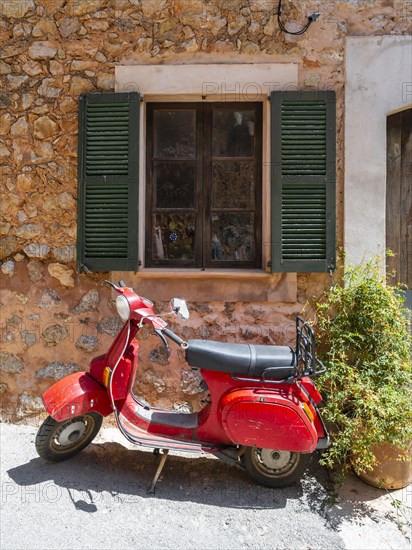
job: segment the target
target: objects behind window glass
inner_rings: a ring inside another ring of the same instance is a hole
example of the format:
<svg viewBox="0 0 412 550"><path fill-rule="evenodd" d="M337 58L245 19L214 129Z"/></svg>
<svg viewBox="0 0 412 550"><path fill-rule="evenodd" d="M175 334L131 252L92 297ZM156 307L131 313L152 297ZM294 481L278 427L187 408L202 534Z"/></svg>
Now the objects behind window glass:
<svg viewBox="0 0 412 550"><path fill-rule="evenodd" d="M171 110L159 109L154 111L154 158L195 158L196 154L196 111L192 110Z"/></svg>
<svg viewBox="0 0 412 550"><path fill-rule="evenodd" d="M254 229L254 213L215 213L212 215L211 236L211 260L234 261L249 261L255 256Z"/></svg>
<svg viewBox="0 0 412 550"><path fill-rule="evenodd" d="M254 129L255 125L255 112L251 110L240 111L229 109L217 110L213 111L212 138L212 155L216 157L251 157L254 155L255 141Z"/></svg>
<svg viewBox="0 0 412 550"><path fill-rule="evenodd" d="M154 186L154 204L155 208L193 208L195 205L195 166L194 162L188 161L177 161L173 162L161 161L156 161L154 168L153 178Z"/></svg>
<svg viewBox="0 0 412 550"><path fill-rule="evenodd" d="M195 236L195 215L191 213L158 213L153 216L153 231L152 254L154 260L193 260L195 256L194 250Z"/></svg>
<svg viewBox="0 0 412 550"><path fill-rule="evenodd" d="M256 163L251 161L225 161L213 162L212 177L212 208L220 209L222 208L241 209L245 208L254 209L255 203Z"/></svg>

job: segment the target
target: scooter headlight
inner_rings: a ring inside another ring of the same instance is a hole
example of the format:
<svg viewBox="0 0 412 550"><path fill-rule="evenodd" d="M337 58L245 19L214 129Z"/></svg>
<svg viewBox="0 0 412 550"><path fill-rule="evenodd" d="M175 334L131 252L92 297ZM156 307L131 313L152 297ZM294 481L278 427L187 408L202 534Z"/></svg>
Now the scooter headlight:
<svg viewBox="0 0 412 550"><path fill-rule="evenodd" d="M130 317L131 312L129 302L125 296L121 295L119 295L116 299L116 305L117 311L122 321L126 322Z"/></svg>

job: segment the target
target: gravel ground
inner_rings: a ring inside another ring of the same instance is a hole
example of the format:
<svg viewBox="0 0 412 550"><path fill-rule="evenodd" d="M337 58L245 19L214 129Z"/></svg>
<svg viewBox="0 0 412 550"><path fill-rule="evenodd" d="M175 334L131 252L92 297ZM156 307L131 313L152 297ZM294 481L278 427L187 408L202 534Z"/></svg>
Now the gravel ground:
<svg viewBox="0 0 412 550"><path fill-rule="evenodd" d="M274 490L254 485L242 471L206 455L170 454L154 496L147 495L147 489L156 469L157 460L150 451L130 447L115 428L105 428L87 449L69 461L57 464L48 464L37 456L34 446L36 428L28 425L1 424L1 550L43 549L244 549L409 549L407 518L410 513L411 488L389 494L369 487L355 478L350 478L336 501L328 490L328 478L315 459L299 485L281 490Z"/></svg>

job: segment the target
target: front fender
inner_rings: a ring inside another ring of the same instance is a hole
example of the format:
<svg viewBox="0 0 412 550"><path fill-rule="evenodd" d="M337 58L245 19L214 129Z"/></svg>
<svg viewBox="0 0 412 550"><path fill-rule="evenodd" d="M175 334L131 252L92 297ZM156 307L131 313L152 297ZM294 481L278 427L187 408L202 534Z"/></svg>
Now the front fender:
<svg viewBox="0 0 412 550"><path fill-rule="evenodd" d="M106 388L85 372L78 372L67 376L55 383L44 393L42 397L44 405L49 415L56 421L61 421L90 412L97 412L103 416L107 416L113 412L107 392Z"/></svg>

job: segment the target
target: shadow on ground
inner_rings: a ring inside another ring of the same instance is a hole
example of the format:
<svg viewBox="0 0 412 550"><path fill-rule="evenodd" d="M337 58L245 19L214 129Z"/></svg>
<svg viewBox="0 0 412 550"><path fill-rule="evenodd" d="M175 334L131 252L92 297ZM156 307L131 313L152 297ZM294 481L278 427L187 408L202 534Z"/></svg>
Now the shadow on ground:
<svg viewBox="0 0 412 550"><path fill-rule="evenodd" d="M117 443L92 444L80 454L67 461L59 463L47 463L41 458L32 459L27 463L8 470L8 475L17 485L24 486L44 484L52 494L51 484L56 485L55 492L60 489L67 490L76 508L89 512L97 511L99 496L104 492L109 493L115 500L131 502L140 498L154 498L147 491L157 467L159 457L155 457L152 452L128 449ZM190 458L170 454L156 489L155 498L179 501L188 501L235 508L273 509L284 508L288 499L301 499L303 495L302 485L298 484L280 490L259 486L252 482L242 470L211 457L199 456L194 455Z"/></svg>
<svg viewBox="0 0 412 550"><path fill-rule="evenodd" d="M403 535L407 537L407 532L411 530L410 519L410 511L405 504L399 500L400 491L391 491L375 488L366 484L354 474L348 474L343 485L339 486L334 483L334 477L330 472L314 462L312 474L317 482L313 484L313 478L303 478L302 483L304 498L311 509L315 511L325 519L332 529L337 530L344 523L350 522L361 526L367 520L377 524L383 520L389 521L395 524ZM404 491L411 490L407 487ZM406 498L401 499L406 502Z"/></svg>
<svg viewBox="0 0 412 550"><path fill-rule="evenodd" d="M322 517L332 529L337 530L344 520L361 524L365 518L378 522L385 514L371 505L383 492L369 487L355 478L350 478L346 485L337 494L327 471L318 464L319 455L315 454L304 477L300 483L281 489L272 489L257 485L240 469L204 455L193 455L189 458L174 454L169 455L154 497L147 492L160 459L147 450L129 450L118 443L106 442L91 445L80 454L67 461L59 463L47 463L39 458L34 458L27 463L8 470L8 475L19 486L42 485L43 497L51 501L66 492L76 509L89 513L97 512L104 499L108 497L112 503L137 503L141 499L151 498L198 503L227 508L260 509L283 509L291 499ZM396 520L396 510L389 514L386 510L386 519Z"/></svg>

